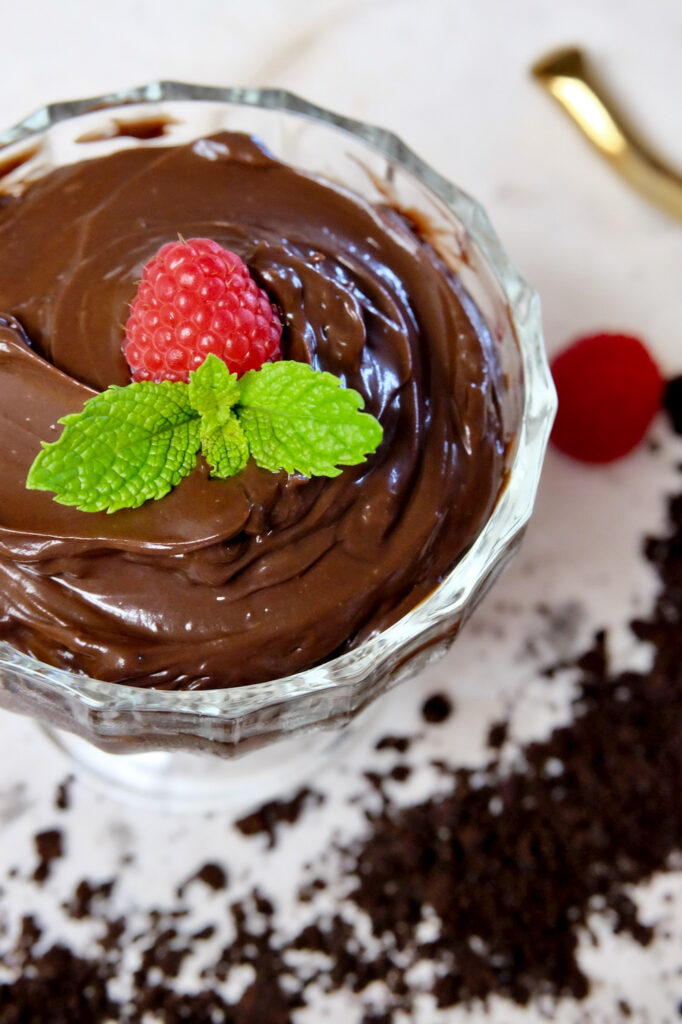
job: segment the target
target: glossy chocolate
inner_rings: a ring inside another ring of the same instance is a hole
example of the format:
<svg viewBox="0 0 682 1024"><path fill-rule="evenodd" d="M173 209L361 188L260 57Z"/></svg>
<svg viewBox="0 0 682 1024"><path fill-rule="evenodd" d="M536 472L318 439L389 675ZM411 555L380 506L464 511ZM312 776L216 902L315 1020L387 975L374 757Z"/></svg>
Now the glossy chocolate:
<svg viewBox="0 0 682 1024"><path fill-rule="evenodd" d="M503 485L506 445L499 409L502 381L490 334L458 281L404 216L280 164L244 135L223 134L183 147L139 147L58 169L0 206L0 474L0 636L52 665L81 670L94 678L162 688L206 688L252 683L296 672L349 648L392 622L429 593L479 534ZM230 480L210 480L203 461L168 497L135 510L90 515L59 505L48 493L25 490L26 474L42 442L59 437L58 418L80 409L93 390L131 381L121 348L124 321L144 264L166 240L208 236L240 254L283 315L283 355L332 372L364 395L367 409L381 420L385 437L377 453L333 479L309 479L264 471L252 464Z"/></svg>

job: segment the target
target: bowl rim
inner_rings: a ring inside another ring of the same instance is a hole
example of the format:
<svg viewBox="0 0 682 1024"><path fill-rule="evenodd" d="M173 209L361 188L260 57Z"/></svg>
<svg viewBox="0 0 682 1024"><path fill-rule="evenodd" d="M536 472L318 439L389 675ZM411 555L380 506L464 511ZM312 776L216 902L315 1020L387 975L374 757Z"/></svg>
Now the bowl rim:
<svg viewBox="0 0 682 1024"><path fill-rule="evenodd" d="M330 111L284 89L194 85L171 80L159 80L129 89L91 97L45 105L0 134L0 160L5 148L28 141L57 124L91 113L176 102L208 102L273 110L320 122L356 137L408 172L439 199L467 230L504 295L520 352L524 386L521 422L506 482L487 521L471 547L431 593L389 628L368 638L356 648L303 671L266 682L209 690L164 690L93 679L82 673L56 668L15 649L9 642L0 642L0 667L40 678L93 712L172 712L224 718L240 718L307 695L348 688L349 710L366 702L357 698L357 688L393 655L397 646L406 659L424 646L424 638L472 602L481 583L525 529L535 501L543 460L556 408L556 395L543 343L539 298L508 257L480 203L425 162L393 131Z"/></svg>

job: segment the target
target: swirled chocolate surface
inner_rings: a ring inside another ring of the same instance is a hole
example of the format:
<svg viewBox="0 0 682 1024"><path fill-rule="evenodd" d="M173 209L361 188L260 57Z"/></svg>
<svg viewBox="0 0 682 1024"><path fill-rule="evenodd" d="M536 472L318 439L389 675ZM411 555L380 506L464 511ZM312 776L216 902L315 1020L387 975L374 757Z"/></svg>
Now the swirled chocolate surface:
<svg viewBox="0 0 682 1024"><path fill-rule="evenodd" d="M246 135L223 134L183 147L135 148L54 171L0 207L0 476L0 636L52 665L83 671L95 678L163 688L208 688L262 681L307 668L390 624L432 590L480 532L502 486L506 444L499 413L500 379L488 330L456 279L403 216L280 164ZM176 235L212 237L241 256L283 314L283 355L332 372L363 394L367 408L384 426L384 439L377 453L333 479L309 479L264 471L252 464L230 480L210 480L203 461L167 498L112 515L83 513L57 504L48 493L25 490L26 473L41 444L59 436L58 419L81 408L93 391L131 381L122 353L123 325L145 261Z"/></svg>

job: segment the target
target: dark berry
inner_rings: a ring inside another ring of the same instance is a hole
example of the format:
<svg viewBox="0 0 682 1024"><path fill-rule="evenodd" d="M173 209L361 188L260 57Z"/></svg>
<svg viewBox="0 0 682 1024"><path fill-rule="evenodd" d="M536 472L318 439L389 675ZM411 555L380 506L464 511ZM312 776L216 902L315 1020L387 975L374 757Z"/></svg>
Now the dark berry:
<svg viewBox="0 0 682 1024"><path fill-rule="evenodd" d="M552 435L553 442L560 450L576 459L590 463L607 463L629 453L643 438L662 403L664 382L658 367L645 346L639 339L628 335L603 333L581 338L573 342L553 360L551 368L559 398L558 412Z"/></svg>

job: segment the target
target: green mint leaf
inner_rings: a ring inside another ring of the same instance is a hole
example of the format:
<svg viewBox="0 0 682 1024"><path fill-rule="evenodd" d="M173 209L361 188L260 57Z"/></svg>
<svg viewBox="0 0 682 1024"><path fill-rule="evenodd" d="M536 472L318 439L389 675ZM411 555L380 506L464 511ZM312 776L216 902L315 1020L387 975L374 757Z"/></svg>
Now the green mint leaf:
<svg viewBox="0 0 682 1024"><path fill-rule="evenodd" d="M249 457L249 447L247 439L235 414L231 413L228 421L217 423L207 417L201 421L201 444L202 452L211 469L211 476L225 479L237 473L245 467Z"/></svg>
<svg viewBox="0 0 682 1024"><path fill-rule="evenodd" d="M193 469L200 441L199 416L191 404L187 384L173 382L141 382L122 387L112 387L88 400L81 413L69 415L60 420L65 429L57 442L45 444L28 473L27 488L53 491L58 502L87 512L114 511L128 507L137 507L150 498L161 498Z"/></svg>
<svg viewBox="0 0 682 1024"><path fill-rule="evenodd" d="M299 472L307 476L337 476L341 472L337 465L353 465L361 462L378 447L382 437L382 428L374 417L360 411L364 405L362 396L353 390L344 388L338 378L328 372L316 372L306 364L289 361L264 364L258 371L249 371L238 382L240 397L236 410L252 454L259 466L274 472L283 469L290 473Z"/></svg>
<svg viewBox="0 0 682 1024"><path fill-rule="evenodd" d="M233 417L232 408L239 398L239 388L236 374L230 372L226 364L211 352L197 370L190 372L189 397L191 404L200 415L215 425L229 422Z"/></svg>

